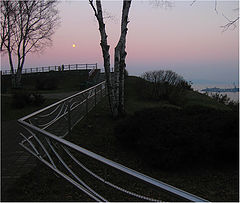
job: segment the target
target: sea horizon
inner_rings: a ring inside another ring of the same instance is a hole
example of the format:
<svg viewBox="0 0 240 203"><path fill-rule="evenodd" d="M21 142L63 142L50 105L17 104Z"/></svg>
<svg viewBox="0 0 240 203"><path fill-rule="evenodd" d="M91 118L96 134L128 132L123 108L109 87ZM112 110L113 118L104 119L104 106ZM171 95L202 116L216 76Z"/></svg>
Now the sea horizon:
<svg viewBox="0 0 240 203"><path fill-rule="evenodd" d="M215 88L213 87L220 88L234 88L234 84L229 84L229 83L227 84L193 84L192 87L195 91L197 91L201 93L205 93L204 91L200 91L203 89L208 88ZM232 100L238 102L239 102L239 92L221 92L218 94L226 95ZM214 94L217 92L209 92L208 94L210 95L211 93ZM239 88L239 84L236 84L236 87Z"/></svg>

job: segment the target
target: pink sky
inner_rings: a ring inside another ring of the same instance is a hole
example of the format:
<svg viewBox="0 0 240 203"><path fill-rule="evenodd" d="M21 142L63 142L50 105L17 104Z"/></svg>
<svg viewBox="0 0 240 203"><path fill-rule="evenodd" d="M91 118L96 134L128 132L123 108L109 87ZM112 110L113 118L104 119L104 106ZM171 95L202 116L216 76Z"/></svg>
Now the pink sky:
<svg viewBox="0 0 240 203"><path fill-rule="evenodd" d="M190 6L191 1L175 1L174 6L167 9L155 7L147 1L133 1L131 6L129 20L130 20L127 38L127 69L131 75L140 75L144 72L149 70L166 69L172 69L189 80L207 80L232 83L238 81L239 47L238 32L238 27L234 30L229 30L222 33L220 26L226 24L227 22L222 13L232 19L237 18L238 12L232 10L238 7L238 1L228 2L218 1L218 15L214 9L214 1L198 1L192 6ZM90 6L87 1L76 1L66 2L62 1L59 6L61 21L61 25L53 37L53 43L52 47L46 49L42 54L28 55L25 65L26 68L53 65L80 63L98 63L101 68L103 63L101 50L99 45L100 41L98 26ZM112 15L113 19L106 19L106 25L109 43L111 46L111 54L113 54L114 47L117 43L120 27L121 1L103 1L103 9L107 15ZM1 56L1 66L4 70L8 65L8 60L6 56ZM74 49L71 44L77 44Z"/></svg>

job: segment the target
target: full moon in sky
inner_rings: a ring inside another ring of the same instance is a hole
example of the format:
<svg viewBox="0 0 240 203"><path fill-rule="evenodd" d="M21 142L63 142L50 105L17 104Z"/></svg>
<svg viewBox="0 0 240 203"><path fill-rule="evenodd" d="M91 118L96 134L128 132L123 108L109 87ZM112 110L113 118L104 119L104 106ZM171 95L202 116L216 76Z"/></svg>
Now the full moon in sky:
<svg viewBox="0 0 240 203"><path fill-rule="evenodd" d="M71 46L74 48L77 46L74 44Z"/></svg>

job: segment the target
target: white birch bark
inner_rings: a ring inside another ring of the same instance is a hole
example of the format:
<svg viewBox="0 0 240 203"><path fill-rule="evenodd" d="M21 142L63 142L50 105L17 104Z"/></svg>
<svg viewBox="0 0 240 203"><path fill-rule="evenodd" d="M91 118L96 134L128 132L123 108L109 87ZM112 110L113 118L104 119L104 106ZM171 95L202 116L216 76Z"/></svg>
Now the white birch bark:
<svg viewBox="0 0 240 203"><path fill-rule="evenodd" d="M127 54L125 50L126 46L126 41L127 29L129 9L131 4L131 0L124 0L123 3L122 14L121 29L121 33L120 38L116 47L115 46L114 65L114 77L111 81L110 66L110 61L109 46L107 43L107 36L103 19L101 3L101 0L96 0L96 9L93 3L93 0L89 0L89 2L94 11L96 17L99 25L99 29L101 38L101 45L104 62L104 66L106 78L107 87L108 91L110 108L114 117L116 117L124 113L124 71L126 66L125 59Z"/></svg>
<svg viewBox="0 0 240 203"><path fill-rule="evenodd" d="M127 53L126 52L126 38L128 27L127 29L127 24L129 23L128 19L129 11L131 4L131 0L124 0L123 3L122 13L121 28L121 33L119 41L117 46L115 49L115 56L119 56L117 57L117 61L115 57L115 62L116 60L117 62L117 68L119 69L118 74L118 78L119 78L117 82L118 82L117 87L118 87L118 91L116 91L118 95L115 97L119 98L117 99L118 103L118 113L120 114L124 114L125 110L124 105L124 74L126 65L125 61ZM116 53L117 51L117 55Z"/></svg>
<svg viewBox="0 0 240 203"><path fill-rule="evenodd" d="M95 6L93 4L93 0L89 0L89 2L94 11L96 17L99 25L99 30L101 38L101 42L100 45L102 49L102 52L104 61L104 65L106 81L107 86L109 103L110 107L113 117L119 116L118 115L117 105L114 92L114 87L111 76L110 69L110 58L109 49L110 47L107 42L107 36L103 19L102 11L101 2L100 0L96 0L96 9Z"/></svg>

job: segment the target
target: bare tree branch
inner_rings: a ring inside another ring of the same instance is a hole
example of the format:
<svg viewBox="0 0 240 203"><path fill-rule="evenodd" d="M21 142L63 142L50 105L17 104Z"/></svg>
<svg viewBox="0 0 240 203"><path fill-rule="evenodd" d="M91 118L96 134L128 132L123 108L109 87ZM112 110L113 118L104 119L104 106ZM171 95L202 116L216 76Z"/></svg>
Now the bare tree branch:
<svg viewBox="0 0 240 203"><path fill-rule="evenodd" d="M237 26L236 24L239 19L239 17L235 18L237 19L231 20L228 18L223 14L222 14L228 22L228 23L222 26L219 26L223 29L222 32L224 32L232 27L233 31Z"/></svg>
<svg viewBox="0 0 240 203"><path fill-rule="evenodd" d="M117 46L115 47L114 64L114 78L111 77L110 68L110 58L109 49L110 47L107 42L107 36L105 27L104 18L107 18L103 14L101 3L101 0L96 0L96 7L93 0L89 0L89 3L93 10L98 22L101 41L100 45L101 47L104 61L104 65L106 81L108 92L108 96L110 108L112 113L113 117L116 117L124 113L124 73L126 65L125 60L127 54L126 51L126 46L127 24L129 23L128 19L129 11L131 4L131 0L123 0L122 14L121 27L121 32L119 40ZM107 14L109 19L113 17Z"/></svg>
<svg viewBox="0 0 240 203"><path fill-rule="evenodd" d="M193 0L190 5L191 6L198 0Z"/></svg>
<svg viewBox="0 0 240 203"><path fill-rule="evenodd" d="M222 13L222 14L224 17L224 18L229 22L224 25L220 26L222 28L222 32L224 32L231 28L232 28L233 31L237 26L236 24L239 19L239 16L237 17L233 20L231 20ZM218 10L217 8L218 4L218 0L215 0L215 4L214 9L217 14L218 14ZM191 7L197 0L193 0L191 4L190 3ZM239 11L239 8L235 8L235 9L232 10L234 11Z"/></svg>
<svg viewBox="0 0 240 203"><path fill-rule="evenodd" d="M217 0L215 0L215 11L218 15L217 4Z"/></svg>
<svg viewBox="0 0 240 203"><path fill-rule="evenodd" d="M173 2L169 0L154 0L150 1L150 3L151 4L155 7L160 7L169 8L173 7Z"/></svg>
<svg viewBox="0 0 240 203"><path fill-rule="evenodd" d="M48 0L44 1L40 0L26 1L22 1L2 1L1 8L1 50L6 49L8 53L10 65L12 71L12 75L14 75L13 55L17 55L17 73L15 77L15 83L17 86L20 84L21 76L22 71L25 60L27 54L31 52L38 52L44 50L46 47L51 45L51 37L54 33L59 24L58 12L56 8L57 2L56 0Z"/></svg>

